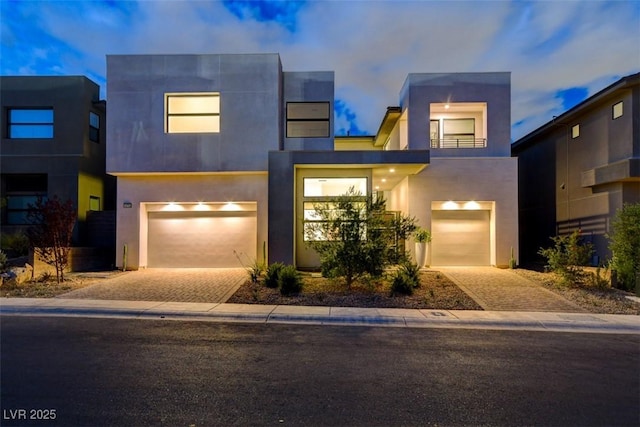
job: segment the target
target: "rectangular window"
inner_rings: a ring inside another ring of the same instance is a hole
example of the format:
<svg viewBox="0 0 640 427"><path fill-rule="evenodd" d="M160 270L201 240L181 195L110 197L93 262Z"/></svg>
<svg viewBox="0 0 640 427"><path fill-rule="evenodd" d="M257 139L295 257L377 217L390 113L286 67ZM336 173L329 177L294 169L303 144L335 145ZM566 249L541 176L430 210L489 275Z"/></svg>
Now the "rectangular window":
<svg viewBox="0 0 640 427"><path fill-rule="evenodd" d="M46 198L48 181L46 174L8 174L3 176L6 190L6 214L5 223L9 225L22 225L29 224L28 217L28 213L30 209L30 205L34 205L40 197Z"/></svg>
<svg viewBox="0 0 640 427"><path fill-rule="evenodd" d="M578 123L571 128L571 137L574 139L580 136L580 126Z"/></svg>
<svg viewBox="0 0 640 427"><path fill-rule="evenodd" d="M94 142L99 142L100 118L96 113L90 112L89 115L89 139Z"/></svg>
<svg viewBox="0 0 640 427"><path fill-rule="evenodd" d="M99 211L101 210L100 205L100 198L96 196L90 196L89 203L89 210L92 211Z"/></svg>
<svg viewBox="0 0 640 427"><path fill-rule="evenodd" d="M440 121L438 120L430 120L430 138L432 142L434 141L438 141L440 138L439 125Z"/></svg>
<svg viewBox="0 0 640 427"><path fill-rule="evenodd" d="M353 200L353 204L360 212L359 220L353 221L344 221L345 227L332 228L331 222L344 214L333 203L319 203L321 204L306 202L304 204L304 214L303 235L304 241L324 241L333 240L339 232L345 228L358 235L360 239L366 239L366 229L365 225L366 217L366 203Z"/></svg>
<svg viewBox="0 0 640 427"><path fill-rule="evenodd" d="M453 141L473 141L475 138L475 119L470 118L468 119L443 119L443 139Z"/></svg>
<svg viewBox="0 0 640 427"><path fill-rule="evenodd" d="M54 129L53 128L53 117L54 119L53 109L49 108L43 108L39 109L8 109L8 137L12 139L30 139L53 138Z"/></svg>
<svg viewBox="0 0 640 427"><path fill-rule="evenodd" d="M612 110L612 118L615 119L616 119L622 116L623 114L623 101L621 101L613 105Z"/></svg>
<svg viewBox="0 0 640 427"><path fill-rule="evenodd" d="M165 94L165 133L220 133L220 93L169 93Z"/></svg>
<svg viewBox="0 0 640 427"><path fill-rule="evenodd" d="M332 197L344 195L352 188L363 196L367 196L367 178L364 177L360 178L304 178L303 184L304 188L303 191L304 197Z"/></svg>
<svg viewBox="0 0 640 427"><path fill-rule="evenodd" d="M330 136L330 102L289 102L286 106L287 121L286 132L288 138L308 138L312 137L325 138Z"/></svg>

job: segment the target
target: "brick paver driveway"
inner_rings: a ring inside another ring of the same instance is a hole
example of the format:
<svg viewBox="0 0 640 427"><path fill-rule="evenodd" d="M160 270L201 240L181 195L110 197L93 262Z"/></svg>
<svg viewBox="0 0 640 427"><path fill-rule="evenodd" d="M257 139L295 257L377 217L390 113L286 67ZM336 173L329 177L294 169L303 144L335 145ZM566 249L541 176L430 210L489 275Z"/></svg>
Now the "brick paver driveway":
<svg viewBox="0 0 640 427"><path fill-rule="evenodd" d="M247 277L246 270L239 268L200 269L196 268L188 269L163 269L159 268L125 272L106 279L102 279L96 284L61 295L60 298L151 301L223 303L234 293Z"/></svg>
<svg viewBox="0 0 640 427"><path fill-rule="evenodd" d="M551 312L583 312L584 310L575 304L535 283L508 270L489 267L435 267L453 281L478 303L483 309L491 311L528 311Z"/></svg>

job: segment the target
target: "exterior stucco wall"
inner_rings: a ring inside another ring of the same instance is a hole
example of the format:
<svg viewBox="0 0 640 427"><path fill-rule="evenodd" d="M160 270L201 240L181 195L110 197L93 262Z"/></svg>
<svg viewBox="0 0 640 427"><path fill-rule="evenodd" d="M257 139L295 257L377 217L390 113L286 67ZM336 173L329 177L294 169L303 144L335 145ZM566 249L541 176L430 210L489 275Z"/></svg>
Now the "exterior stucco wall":
<svg viewBox="0 0 640 427"><path fill-rule="evenodd" d="M78 220L74 235L73 245L87 245L86 215L90 195L101 197L101 209L113 209L115 200L115 179L105 173L106 143L105 133L106 121L105 103L100 101L100 86L83 76L2 76L0 80L0 98L3 125L1 138L0 171L4 174L47 174L47 193L49 197L57 196L62 200L72 200L77 209ZM53 108L53 138L30 138L10 139L7 125L8 110L14 108ZM97 114L100 120L99 142L89 140L89 112ZM3 217L3 230L18 229L23 227L7 225ZM3 198L5 188L3 183Z"/></svg>
<svg viewBox="0 0 640 427"><path fill-rule="evenodd" d="M583 236L594 244L596 250L592 263L601 263L611 256L606 235L612 231L610 226L616 212L625 203L633 203L640 199L638 171L640 148L640 120L637 113L640 95L637 75L625 78L513 144L513 155L518 157L520 165L519 185L520 189L521 255L524 263L538 263L543 261L537 253L539 248L551 246L550 237L580 229ZM623 116L614 119L612 115L613 105L623 101ZM573 138L571 132L574 125L579 125L579 137Z"/></svg>
<svg viewBox="0 0 640 427"><path fill-rule="evenodd" d="M429 149L429 123L431 103L470 103L481 102L487 104L487 147L478 149L431 149L432 157L496 157L510 156L510 145L511 141L510 130L511 95L510 72L494 72L492 73L449 73L445 74L427 73L409 74L400 93L400 104L403 110L408 112L408 127L409 149Z"/></svg>
<svg viewBox="0 0 640 427"><path fill-rule="evenodd" d="M511 248L514 248L516 260L518 257L518 214L517 159L509 158L437 158L431 160L431 164L419 174L408 177L409 189L409 206L408 215L416 217L420 226L431 229L432 214L432 202L445 201L477 201L494 202L492 222L495 226L494 235L492 261L494 265L502 267L508 266Z"/></svg>
<svg viewBox="0 0 640 427"><path fill-rule="evenodd" d="M107 170L114 174L132 172L205 172L234 171L267 171L268 150L278 150L281 137L281 66L278 54L253 54L249 55L116 55L107 57L108 98L110 111L107 128L109 136ZM165 93L179 93L184 92L220 92L220 133L193 133L173 134L165 133Z"/></svg>
<svg viewBox="0 0 640 427"><path fill-rule="evenodd" d="M334 150L334 72L330 72L283 72L283 120L282 125L286 130L286 106L287 102L330 102L329 109L330 113L329 120L329 136L326 138L288 138L283 130L284 143L283 150Z"/></svg>
<svg viewBox="0 0 640 427"><path fill-rule="evenodd" d="M121 269L123 248L126 243L128 250L127 269L135 269L146 267L144 261L146 257L147 220L146 203L198 203L257 202L257 244L256 253L262 257L262 242L267 241L268 213L267 195L268 181L266 173L256 173L254 174L219 174L197 175L161 175L119 176L118 181L118 199L116 249L116 265ZM132 208L124 208L124 203L131 203Z"/></svg>

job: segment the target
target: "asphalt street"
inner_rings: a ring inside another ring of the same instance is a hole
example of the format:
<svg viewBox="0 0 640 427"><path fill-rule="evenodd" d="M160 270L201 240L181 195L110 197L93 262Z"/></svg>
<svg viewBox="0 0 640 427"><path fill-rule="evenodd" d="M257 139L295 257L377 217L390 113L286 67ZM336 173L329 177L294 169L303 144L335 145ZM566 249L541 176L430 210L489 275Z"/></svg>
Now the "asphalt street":
<svg viewBox="0 0 640 427"><path fill-rule="evenodd" d="M640 424L640 335L630 335L450 329L411 329L368 327L222 323L82 318L1 316L0 320L1 344L1 425L82 426L144 426L293 425L329 426L460 425L628 426Z"/></svg>

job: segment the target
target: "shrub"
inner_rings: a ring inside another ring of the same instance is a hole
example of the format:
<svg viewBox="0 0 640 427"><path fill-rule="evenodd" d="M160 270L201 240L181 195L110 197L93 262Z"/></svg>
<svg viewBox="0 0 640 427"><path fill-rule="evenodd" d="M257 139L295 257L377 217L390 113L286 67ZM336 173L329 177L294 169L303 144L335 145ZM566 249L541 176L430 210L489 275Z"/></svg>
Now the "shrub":
<svg viewBox="0 0 640 427"><path fill-rule="evenodd" d="M616 271L618 282L618 286L626 290L632 290L635 286L636 277L640 272L640 203L626 204L618 211L612 223L613 234L610 238L610 248L613 254L611 265L612 270Z"/></svg>
<svg viewBox="0 0 640 427"><path fill-rule="evenodd" d="M0 246L9 256L14 257L27 256L30 246L29 239L24 233L20 232L14 232L16 233L2 234L0 241Z"/></svg>
<svg viewBox="0 0 640 427"><path fill-rule="evenodd" d="M268 266L265 274L264 281L266 287L271 288L278 288L280 275L281 270L285 267L282 263L277 262Z"/></svg>
<svg viewBox="0 0 640 427"><path fill-rule="evenodd" d="M406 272L399 268L394 274L392 278L391 287L391 294L412 295L415 286L415 282L412 278L408 276Z"/></svg>
<svg viewBox="0 0 640 427"><path fill-rule="evenodd" d="M566 283L570 284L574 284L580 281L584 275L582 266L587 265L593 252L593 245L589 242L582 241L580 233L577 229L572 234L568 235L552 237L555 246L544 249L540 249L538 253L544 257L547 261L546 268L559 274Z"/></svg>
<svg viewBox="0 0 640 427"><path fill-rule="evenodd" d="M430 231L426 229L422 228L419 228L415 231L414 235L415 241L419 243L427 243L431 242L432 238Z"/></svg>
<svg viewBox="0 0 640 427"><path fill-rule="evenodd" d="M289 265L281 268L279 274L278 285L279 283L280 293L283 295L290 295L299 293L302 289L303 285L302 279L299 273L293 265Z"/></svg>
<svg viewBox="0 0 640 427"><path fill-rule="evenodd" d="M7 268L7 263L8 259L6 254L1 250L0 251L0 272L4 272Z"/></svg>
<svg viewBox="0 0 640 427"><path fill-rule="evenodd" d="M401 265L400 271L404 273L411 282L414 288L418 288L420 286L420 282L419 273L420 269L417 264L407 262Z"/></svg>

